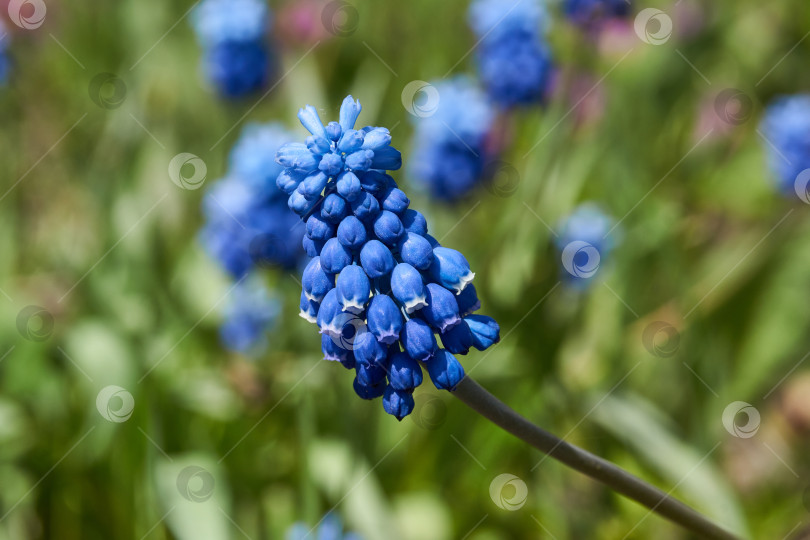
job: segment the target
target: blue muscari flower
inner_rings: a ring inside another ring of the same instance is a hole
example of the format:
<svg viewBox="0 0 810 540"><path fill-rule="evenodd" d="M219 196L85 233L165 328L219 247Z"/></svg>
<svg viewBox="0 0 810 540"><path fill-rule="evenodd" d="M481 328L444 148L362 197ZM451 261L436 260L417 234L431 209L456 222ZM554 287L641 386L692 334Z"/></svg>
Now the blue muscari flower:
<svg viewBox="0 0 810 540"><path fill-rule="evenodd" d="M317 526L317 530L311 532L311 528L302 522L295 523L289 528L285 536L285 540L364 540L356 533L344 533L343 525L340 519L333 514L328 513Z"/></svg>
<svg viewBox="0 0 810 540"><path fill-rule="evenodd" d="M564 11L566 16L573 22L578 25L585 27L591 26L607 19L627 16L630 12L630 2L627 0L565 0L564 5Z"/></svg>
<svg viewBox="0 0 810 540"><path fill-rule="evenodd" d="M229 156L229 176L215 184L205 195L203 205L206 222L201 232L202 242L208 253L215 259L235 278L244 276L257 266L276 265L291 269L297 265L301 255L300 245L303 229L289 212L285 201L286 195L275 186L275 179L283 169L272 160L275 151L292 137L277 124L248 125Z"/></svg>
<svg viewBox="0 0 810 540"><path fill-rule="evenodd" d="M192 23L200 43L204 50L204 67L207 76L222 94L227 97L239 97L261 88L266 83L270 64L270 55L266 41L265 35L270 23L270 11L264 0L204 0L192 13Z"/></svg>
<svg viewBox="0 0 810 540"><path fill-rule="evenodd" d="M610 232L614 225L614 220L593 203L584 203L579 206L566 218L559 224L559 234L555 241L561 253L561 263L563 279L571 285L582 288L587 287L597 274L600 268L615 246L615 240L618 235L615 231Z"/></svg>
<svg viewBox="0 0 810 540"><path fill-rule="evenodd" d="M537 0L475 0L469 8L469 23L480 42L477 49L477 59L479 74L492 100L499 105L507 107L541 101L546 93L552 76L552 65L550 49L545 39L546 12Z"/></svg>
<svg viewBox="0 0 810 540"><path fill-rule="evenodd" d="M229 295L224 312L224 320L220 328L220 336L223 344L227 349L242 353L258 352L266 344L265 333L279 314L279 305L277 301L271 298L268 290L262 285L258 279L249 278L237 284Z"/></svg>
<svg viewBox="0 0 810 540"><path fill-rule="evenodd" d="M486 97L468 77L458 77L450 80L438 82L433 85L440 98L434 112L429 116L417 119L413 139L413 152L410 162L410 170L416 180L434 196L442 200L452 202L467 195L481 179L486 162L490 157L486 145L493 124L494 112ZM422 222L417 215L403 215L405 227L413 219L417 219L416 227Z"/></svg>
<svg viewBox="0 0 810 540"><path fill-rule="evenodd" d="M413 391L422 381L422 363L436 388L453 390L465 375L462 366L448 349L464 354L472 347L482 349L498 341L498 325L488 317L471 318L481 304L470 281L474 277L465 258L458 252L443 247L429 234L425 216L409 207L410 200L386 171L400 168L400 153L391 147L388 129L377 127L354 128L361 106L349 96L344 100L338 122L323 124L315 107L307 106L299 111L299 119L312 135L303 143L290 143L279 149L275 158L285 169L278 174L277 185L289 196L288 205L307 224L304 244L312 260L304 272L300 314L320 326L324 359L338 361L355 372L353 389L364 400L383 396L383 408L400 420L414 410ZM435 335L440 333L445 349L439 348Z"/></svg>
<svg viewBox="0 0 810 540"><path fill-rule="evenodd" d="M761 126L761 131L769 143L766 147L768 162L780 191L787 195L798 194L803 200L807 200L807 179L799 177L803 171L810 168L810 94L800 94L781 97L767 107Z"/></svg>

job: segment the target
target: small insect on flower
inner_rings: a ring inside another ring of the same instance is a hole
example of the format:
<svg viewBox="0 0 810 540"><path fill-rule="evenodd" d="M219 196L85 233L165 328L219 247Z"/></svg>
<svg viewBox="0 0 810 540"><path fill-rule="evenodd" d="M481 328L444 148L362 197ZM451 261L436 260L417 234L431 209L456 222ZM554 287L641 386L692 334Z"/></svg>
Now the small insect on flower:
<svg viewBox="0 0 810 540"><path fill-rule="evenodd" d="M355 372L353 387L362 399L382 397L384 410L400 420L414 410L413 390L422 383L424 366L436 388L453 390L464 377L464 370L453 354L466 354L472 346L482 350L499 341L499 327L492 318L472 315L481 306L471 281L475 277L464 255L441 245L429 235L425 216L409 207L411 201L386 171L400 169L401 154L392 147L389 130L379 127L354 128L362 106L350 96L343 101L338 122L323 124L315 107L307 106L299 111L299 119L312 135L303 143L289 143L278 150L275 160L285 168L278 176L276 185L288 195L288 205L306 224L305 248L312 259L302 275L301 316L319 325L324 359L338 362ZM445 348L439 347L435 334L439 334Z"/></svg>
<svg viewBox="0 0 810 540"><path fill-rule="evenodd" d="M810 93L781 97L768 106L761 124L761 131L769 144L765 145L769 165L774 175L778 189L786 195L796 195L805 202L810 202L810 194L808 190L810 182Z"/></svg>

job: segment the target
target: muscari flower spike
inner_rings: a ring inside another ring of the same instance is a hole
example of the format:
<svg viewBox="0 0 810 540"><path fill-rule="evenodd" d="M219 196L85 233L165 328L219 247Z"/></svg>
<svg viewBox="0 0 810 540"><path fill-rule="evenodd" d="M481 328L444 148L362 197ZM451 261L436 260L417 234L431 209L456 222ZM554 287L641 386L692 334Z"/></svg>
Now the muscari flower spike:
<svg viewBox="0 0 810 540"><path fill-rule="evenodd" d="M270 24L270 11L264 0L205 0L195 8L192 16L192 23L200 43L204 50L204 70L208 78L222 95L229 98L241 97L263 87L267 81L270 64L270 54L265 35Z"/></svg>
<svg viewBox="0 0 810 540"><path fill-rule="evenodd" d="M453 202L467 195L481 180L487 160L492 158L486 144L492 130L495 114L484 93L468 77L457 77L448 81L432 83L440 99L433 114L416 120L413 142L414 151L410 160L409 168L416 181L428 189L433 196L444 201Z"/></svg>
<svg viewBox="0 0 810 540"><path fill-rule="evenodd" d="M559 233L555 241L561 253L563 280L575 289L584 289L589 286L600 269L615 247L619 233L613 229L615 221L594 203L582 203L558 225Z"/></svg>
<svg viewBox="0 0 810 540"><path fill-rule="evenodd" d="M808 183L810 179L804 171L810 169L810 93L781 97L767 107L760 129L768 143L766 147L769 166L774 173L778 190L787 195L797 194L802 200L808 201Z"/></svg>
<svg viewBox="0 0 810 540"><path fill-rule="evenodd" d="M288 205L307 225L303 245L312 259L302 274L301 317L320 326L323 356L355 371L354 390L363 399L383 398L383 408L400 420L414 409L413 390L422 383L422 365L437 388L453 390L464 377L464 370L454 354L466 354L472 346L482 351L499 340L499 327L492 318L473 314L480 307L468 261L457 251L441 246L429 233L424 215L409 207L410 201L387 171L401 168L401 155L392 146L389 130L379 127L354 128L362 106L349 95L341 105L339 122L323 124L314 106L300 109L298 117L311 134L304 143L290 143L280 148L275 159L286 169L278 175L277 186L289 195Z"/></svg>
<svg viewBox="0 0 810 540"><path fill-rule="evenodd" d="M545 29L548 17L539 0L474 0L470 6L468 15L469 23L479 41L477 60L479 74L492 100L503 107L534 103L543 100L549 89L553 71L551 52L545 38Z"/></svg>

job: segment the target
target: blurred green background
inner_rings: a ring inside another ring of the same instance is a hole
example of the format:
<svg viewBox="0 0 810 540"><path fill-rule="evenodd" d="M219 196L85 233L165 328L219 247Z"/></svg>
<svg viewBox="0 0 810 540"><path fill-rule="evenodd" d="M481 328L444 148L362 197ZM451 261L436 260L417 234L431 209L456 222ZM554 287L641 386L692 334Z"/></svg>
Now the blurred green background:
<svg viewBox="0 0 810 540"><path fill-rule="evenodd" d="M186 16L192 1L47 2L44 25L26 31L5 20L13 66L10 81L0 92L2 177L0 218L0 538L276 539L297 519L314 525L330 508L368 539L418 540L528 538L689 538L673 525L555 462L510 437L428 383L417 389L417 411L401 423L353 394L349 373L321 359L316 329L296 316L300 286L285 272L266 272L285 304L266 355L255 361L223 351L216 332L228 280L197 243L202 190L182 190L172 183L166 170L172 157L186 151L205 160L208 184L225 173L227 153L245 122L280 120L304 137L294 115L301 105L313 103L331 120L348 92L364 103L360 124L391 127L395 145L408 158L412 122L400 99L408 82L474 72L473 37L465 22L466 1L352 2L359 23L342 37L326 32L315 2L310 40L290 39L277 22L286 2L273 0L280 81L269 93L226 104L208 88L199 71L200 51ZM757 126L764 106L776 96L810 89L810 3L742 0L675 2L638 2L633 11L656 6L673 18L674 36L662 46L644 43L634 34L631 19L589 37L564 22L555 8L550 37L559 71L557 89L547 106L521 110L505 119L511 134L502 158L518 172L517 188L508 194L482 188L454 207L441 206L412 190L413 207L425 211L435 237L464 253L473 266L484 312L501 322L503 341L490 351L463 356L464 367L484 386L534 422L656 484L750 539L809 538L810 486L810 364L801 363L810 346L810 219L807 206L773 191ZM597 201L620 222L623 239L588 290L579 293L560 283L560 260L550 228L585 199ZM516 476L529 490L519 510L503 510L490 495L491 482L504 472ZM738 400L761 414L754 437L735 437L722 421L724 410ZM111 73L125 94L115 108L98 107L91 82L101 73ZM739 89L751 108L731 124L718 112L717 96L727 88ZM394 176L409 189L407 167Z"/></svg>

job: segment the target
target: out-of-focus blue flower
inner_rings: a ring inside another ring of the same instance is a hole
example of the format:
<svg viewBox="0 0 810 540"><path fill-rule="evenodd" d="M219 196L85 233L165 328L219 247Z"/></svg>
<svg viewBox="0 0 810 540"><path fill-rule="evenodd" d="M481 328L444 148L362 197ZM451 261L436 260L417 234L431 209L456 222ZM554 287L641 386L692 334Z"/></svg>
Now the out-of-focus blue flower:
<svg viewBox="0 0 810 540"><path fill-rule="evenodd" d="M265 333L277 317L280 311L278 302L270 297L269 291L261 283L258 279L248 278L235 285L233 290L229 294L224 312L224 320L220 328L220 335L223 345L230 350L243 353L261 350L265 344Z"/></svg>
<svg viewBox="0 0 810 540"><path fill-rule="evenodd" d="M8 80L11 67L11 63L7 53L7 51L11 38L5 27L4 23L0 19L0 85L5 85Z"/></svg>
<svg viewBox="0 0 810 540"><path fill-rule="evenodd" d="M437 82L433 86L438 93L439 101L433 115L416 119L413 143L413 153L409 163L410 172L416 180L429 190L433 196L446 201L453 201L465 196L475 187L481 178L486 162L489 158L486 145L493 124L494 112L486 97L468 77L458 77L447 81Z"/></svg>
<svg viewBox="0 0 810 540"><path fill-rule="evenodd" d="M217 88L220 93L227 97L240 97L264 86L267 80L270 61L270 56L265 36L270 23L271 14L264 0L205 0L192 12L192 22L199 41L204 50L204 67L207 77Z"/></svg>
<svg viewBox="0 0 810 540"><path fill-rule="evenodd" d="M630 13L631 6L629 0L565 0L564 5L564 10L565 14L571 21L580 26L585 27L591 27L604 21L611 18L624 17Z"/></svg>
<svg viewBox="0 0 810 540"><path fill-rule="evenodd" d="M778 187L784 194L798 194L804 201L808 200L808 184L810 177L800 174L810 168L810 93L781 97L768 106L760 129L770 145L766 145L769 165L776 178Z"/></svg>
<svg viewBox="0 0 810 540"><path fill-rule="evenodd" d="M442 247L428 233L427 223L423 215L409 208L410 200L385 171L401 167L400 153L390 146L391 138L387 129L376 127L354 128L362 106L349 95L341 105L340 120L324 126L314 106L299 110L299 119L312 135L304 143L288 143L277 152L277 161L286 168L278 176L277 185L289 195L288 206L306 222L305 246L313 259L304 271L302 282L301 316L318 324L322 335L321 344L325 359L340 361L346 368L355 370L354 389L363 400L383 397L383 409L400 420L414 410L413 390L422 383L421 363L425 365L436 388L453 390L465 375L462 366L448 350L463 355L473 346L483 349L499 341L497 324L490 318L471 319L472 327L464 320L481 306L471 282L473 275L465 258L457 251ZM469 118L459 118L459 130L466 135L480 127L467 124ZM440 332L445 349L439 349L436 334Z"/></svg>
<svg viewBox="0 0 810 540"><path fill-rule="evenodd" d="M306 539L317 540L363 540L361 536L356 533L343 533L343 525L338 517L328 513L316 527L316 530L313 530L305 524L300 522L293 524L287 532L286 536L286 540L302 540Z"/></svg>
<svg viewBox="0 0 810 540"><path fill-rule="evenodd" d="M544 34L548 16L538 0L474 0L469 9L469 22L478 39L477 58L480 76L492 100L502 106L507 107L541 101L546 93L552 76L551 53Z"/></svg>
<svg viewBox="0 0 810 540"><path fill-rule="evenodd" d="M615 221L597 206L591 203L584 203L579 206L566 218L559 224L559 234L556 240L556 244L561 251L562 274L566 282L574 286L583 288L589 285L614 248L617 235L616 231L612 231Z"/></svg>

